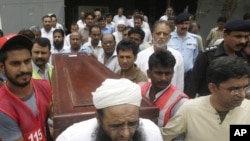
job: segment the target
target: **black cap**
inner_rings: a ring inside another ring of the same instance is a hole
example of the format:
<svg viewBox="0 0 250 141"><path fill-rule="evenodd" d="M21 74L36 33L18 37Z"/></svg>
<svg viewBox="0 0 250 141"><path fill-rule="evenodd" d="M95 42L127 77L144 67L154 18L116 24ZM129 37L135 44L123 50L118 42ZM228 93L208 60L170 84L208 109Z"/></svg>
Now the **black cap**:
<svg viewBox="0 0 250 141"><path fill-rule="evenodd" d="M176 16L175 20L175 24L179 24L185 21L189 21L191 14L188 13L188 12L184 12Z"/></svg>
<svg viewBox="0 0 250 141"><path fill-rule="evenodd" d="M225 31L250 31L250 22L245 20L243 20L237 19L239 20L234 20L230 21L227 23L226 24L224 28L225 28Z"/></svg>

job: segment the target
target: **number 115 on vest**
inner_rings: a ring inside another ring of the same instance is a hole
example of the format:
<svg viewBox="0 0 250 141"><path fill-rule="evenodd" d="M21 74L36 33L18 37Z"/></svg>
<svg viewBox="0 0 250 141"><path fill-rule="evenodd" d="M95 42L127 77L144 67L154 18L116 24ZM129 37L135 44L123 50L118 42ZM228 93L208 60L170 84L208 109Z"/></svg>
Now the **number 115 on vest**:
<svg viewBox="0 0 250 141"><path fill-rule="evenodd" d="M38 130L35 130L24 135L25 140L30 141L46 141L46 139L41 129L36 129Z"/></svg>

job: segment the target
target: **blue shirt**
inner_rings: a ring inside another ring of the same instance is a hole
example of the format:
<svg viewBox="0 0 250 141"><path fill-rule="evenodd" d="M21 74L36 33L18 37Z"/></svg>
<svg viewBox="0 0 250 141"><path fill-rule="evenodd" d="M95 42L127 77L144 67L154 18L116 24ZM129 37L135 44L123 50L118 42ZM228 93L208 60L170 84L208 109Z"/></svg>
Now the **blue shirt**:
<svg viewBox="0 0 250 141"><path fill-rule="evenodd" d="M106 25L101 31L102 33L102 35L110 33L111 35L113 33L113 29L110 27Z"/></svg>
<svg viewBox="0 0 250 141"><path fill-rule="evenodd" d="M198 44L196 35L192 34L188 32L187 33L185 38L181 39L178 35L176 31L175 31L171 33L171 37L167 45L170 48L172 48L180 52L182 55L184 62L184 72L186 72L192 69L197 56L199 51L198 50Z"/></svg>

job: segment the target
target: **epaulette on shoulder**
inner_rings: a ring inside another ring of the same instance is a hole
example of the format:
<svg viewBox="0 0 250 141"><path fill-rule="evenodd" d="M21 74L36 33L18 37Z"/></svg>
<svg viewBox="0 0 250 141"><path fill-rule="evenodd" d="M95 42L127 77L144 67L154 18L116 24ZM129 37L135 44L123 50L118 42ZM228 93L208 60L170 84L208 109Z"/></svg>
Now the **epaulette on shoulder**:
<svg viewBox="0 0 250 141"><path fill-rule="evenodd" d="M213 51L213 50L217 49L217 46L211 46L206 48L205 47L205 52Z"/></svg>

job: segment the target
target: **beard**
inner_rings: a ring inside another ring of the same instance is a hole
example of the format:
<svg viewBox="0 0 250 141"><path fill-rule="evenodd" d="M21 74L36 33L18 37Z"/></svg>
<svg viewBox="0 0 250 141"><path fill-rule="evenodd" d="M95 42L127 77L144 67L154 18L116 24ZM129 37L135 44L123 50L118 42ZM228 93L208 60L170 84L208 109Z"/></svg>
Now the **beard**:
<svg viewBox="0 0 250 141"><path fill-rule="evenodd" d="M158 49L166 49L167 45L165 44L167 44L165 40L163 39L159 40L161 39L158 39L153 41L153 46Z"/></svg>
<svg viewBox="0 0 250 141"><path fill-rule="evenodd" d="M96 133L96 137L95 141L112 141L112 140L104 130L102 125L101 124L98 128L97 126L95 133ZM146 141L145 137L146 139L146 137L144 133L142 128L139 126L139 129L138 127L135 133L131 139L128 141Z"/></svg>
<svg viewBox="0 0 250 141"><path fill-rule="evenodd" d="M16 75L16 78L11 77L8 73L9 72L5 70L5 75L8 81L14 85L19 87L23 87L27 86L30 82L32 75L32 73L30 72L24 72L18 75ZM23 75L30 75L30 79L25 82L21 83L17 82L16 80L17 78L22 76Z"/></svg>
<svg viewBox="0 0 250 141"><path fill-rule="evenodd" d="M64 41L54 41L53 43L54 47L58 50L62 49L64 44Z"/></svg>

